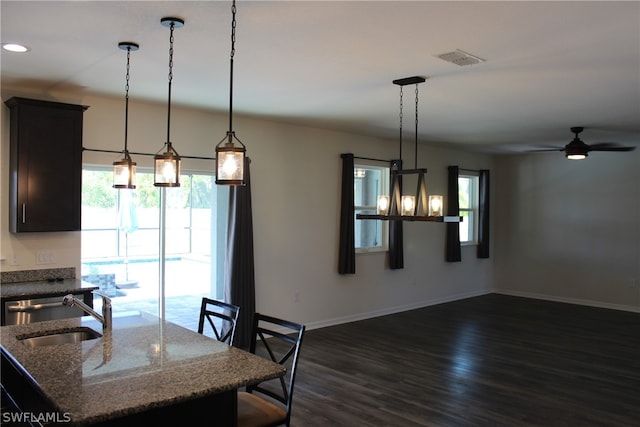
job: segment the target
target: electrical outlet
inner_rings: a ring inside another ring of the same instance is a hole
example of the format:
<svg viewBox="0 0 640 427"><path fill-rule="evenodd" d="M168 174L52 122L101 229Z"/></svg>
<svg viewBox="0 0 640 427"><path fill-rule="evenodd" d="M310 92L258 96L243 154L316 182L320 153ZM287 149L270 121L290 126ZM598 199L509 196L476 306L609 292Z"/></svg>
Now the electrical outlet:
<svg viewBox="0 0 640 427"><path fill-rule="evenodd" d="M295 291L294 294L294 302L297 303L300 301L300 293L299 291Z"/></svg>
<svg viewBox="0 0 640 427"><path fill-rule="evenodd" d="M18 254L14 252L9 257L9 264L12 266L16 266L20 265Z"/></svg>
<svg viewBox="0 0 640 427"><path fill-rule="evenodd" d="M56 263L56 259L55 254L53 251L49 250L38 250L40 251L36 251L36 264L39 265L54 264Z"/></svg>

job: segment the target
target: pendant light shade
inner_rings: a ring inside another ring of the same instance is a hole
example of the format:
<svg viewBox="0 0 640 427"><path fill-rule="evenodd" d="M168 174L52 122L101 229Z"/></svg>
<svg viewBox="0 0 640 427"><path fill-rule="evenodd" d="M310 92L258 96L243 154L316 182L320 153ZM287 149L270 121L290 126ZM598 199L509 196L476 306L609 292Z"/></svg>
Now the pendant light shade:
<svg viewBox="0 0 640 427"><path fill-rule="evenodd" d="M444 209L443 196L441 195L429 195L429 211L428 216L443 216Z"/></svg>
<svg viewBox="0 0 640 427"><path fill-rule="evenodd" d="M235 136L233 132L228 132L227 136L216 146L216 184L223 185L244 185L244 167L246 151L245 147ZM240 145L235 145L232 139L236 139Z"/></svg>
<svg viewBox="0 0 640 427"><path fill-rule="evenodd" d="M180 179L180 164L181 158L169 141L165 146L167 150L162 153L157 153L154 157L154 186L159 187L180 187L179 177Z"/></svg>
<svg viewBox="0 0 640 427"><path fill-rule="evenodd" d="M113 162L113 187L119 189L136 189L136 163L133 162L128 150L128 117L129 95L130 65L130 53L139 49L139 45L132 42L120 42L118 45L119 48L127 51L126 74L125 97L125 124L124 147L121 160Z"/></svg>
<svg viewBox="0 0 640 427"><path fill-rule="evenodd" d="M169 70L167 121L167 138L163 148L154 157L154 186L159 187L180 187L180 156L172 145L170 137L171 107L171 98L173 59L173 55L174 29L183 27L185 22L181 19L171 17L161 18L161 24L170 28Z"/></svg>
<svg viewBox="0 0 640 427"><path fill-rule="evenodd" d="M133 162L131 157L125 149L122 160L116 161L113 162L113 187L119 189L136 189L136 162Z"/></svg>
<svg viewBox="0 0 640 427"><path fill-rule="evenodd" d="M233 0L232 5L231 45L230 64L230 82L229 105L229 129L225 137L215 146L216 160L216 184L221 185L245 185L245 181L244 168L246 156L246 147L241 141L237 139L233 130L233 71L235 48L236 10L236 2Z"/></svg>

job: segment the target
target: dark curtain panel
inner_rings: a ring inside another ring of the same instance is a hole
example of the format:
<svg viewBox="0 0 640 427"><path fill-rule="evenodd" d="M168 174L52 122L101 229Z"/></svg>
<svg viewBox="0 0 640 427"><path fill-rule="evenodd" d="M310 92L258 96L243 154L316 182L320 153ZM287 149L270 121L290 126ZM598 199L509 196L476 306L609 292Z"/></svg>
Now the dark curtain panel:
<svg viewBox="0 0 640 427"><path fill-rule="evenodd" d="M227 248L225 263L225 300L240 307L239 315L234 338L234 346L248 350L251 337L253 317L255 310L255 283L251 193L250 174L250 158L245 159L245 177L246 184L242 186L231 186L229 196L229 206Z"/></svg>
<svg viewBox="0 0 640 427"><path fill-rule="evenodd" d="M479 181L479 220L478 239L477 258L489 258L490 250L490 236L489 232L490 214L490 170L480 170Z"/></svg>
<svg viewBox="0 0 640 427"><path fill-rule="evenodd" d="M341 197L340 225L338 270L339 274L355 274L355 233L354 188L354 155L350 153L346 153L341 155L343 163L342 168Z"/></svg>
<svg viewBox="0 0 640 427"><path fill-rule="evenodd" d="M390 269L401 269L404 267L403 252L403 222L391 220L389 223L389 265ZM400 160L393 160L390 166L391 170L397 170L402 168L402 164ZM402 175L397 175L397 181L399 185L400 193L402 195ZM394 195L392 186L392 182L389 193L391 199ZM396 208L399 210L401 206L397 205Z"/></svg>
<svg viewBox="0 0 640 427"><path fill-rule="evenodd" d="M446 262L461 262L461 249L459 233L459 223L446 223ZM447 216L459 216L458 183L458 178L459 170L458 166L448 166L448 182L447 205Z"/></svg>

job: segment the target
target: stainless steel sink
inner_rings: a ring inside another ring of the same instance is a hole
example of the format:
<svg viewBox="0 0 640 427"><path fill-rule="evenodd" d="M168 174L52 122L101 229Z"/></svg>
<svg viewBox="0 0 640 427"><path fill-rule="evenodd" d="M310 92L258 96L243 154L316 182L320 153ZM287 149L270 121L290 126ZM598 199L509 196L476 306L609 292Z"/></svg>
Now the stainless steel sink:
<svg viewBox="0 0 640 427"><path fill-rule="evenodd" d="M17 337L23 344L32 347L48 346L82 342L83 341L99 338L103 335L90 328L86 327L77 327L79 328L43 332L42 334L36 335L30 335L22 337Z"/></svg>

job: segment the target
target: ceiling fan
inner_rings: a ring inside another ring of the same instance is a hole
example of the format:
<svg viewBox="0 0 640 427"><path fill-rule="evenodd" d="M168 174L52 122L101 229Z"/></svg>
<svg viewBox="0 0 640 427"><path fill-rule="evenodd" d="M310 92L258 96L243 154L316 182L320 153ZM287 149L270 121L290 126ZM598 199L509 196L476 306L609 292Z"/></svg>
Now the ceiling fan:
<svg viewBox="0 0 640 427"><path fill-rule="evenodd" d="M564 151L567 159L576 160L585 159L590 151L606 151L621 152L632 151L636 147L622 146L613 143L605 142L588 145L579 138L579 134L585 129L582 127L571 127L571 132L574 133L574 139L563 148L558 148L538 150L536 151Z"/></svg>

